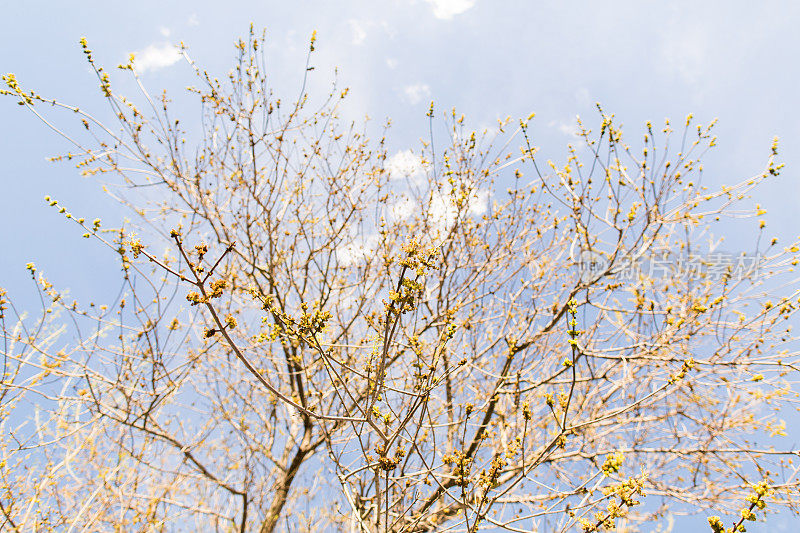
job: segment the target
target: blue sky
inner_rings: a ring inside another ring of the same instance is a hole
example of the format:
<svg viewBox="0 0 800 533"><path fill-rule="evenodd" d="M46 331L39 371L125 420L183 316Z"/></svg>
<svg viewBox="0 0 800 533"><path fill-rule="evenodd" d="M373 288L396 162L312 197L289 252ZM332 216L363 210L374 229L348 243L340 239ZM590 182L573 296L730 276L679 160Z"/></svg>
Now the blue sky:
<svg viewBox="0 0 800 533"><path fill-rule="evenodd" d="M719 148L707 158L707 173L716 183L729 183L758 172L766 160L771 137L779 135L787 172L761 189L758 201L769 209L769 228L787 239L800 233L794 214L800 183L795 179L800 163L800 111L795 96L800 74L797 60L800 4L789 2L521 2L477 0L230 2L145 2L17 3L3 8L0 71L16 73L24 86L92 110L105 109L76 41L86 35L100 62L113 67L136 51L147 87L155 91L165 86L177 97L188 79L188 67L177 59L169 46L182 40L199 64L222 75L234 63L233 40L247 31L250 21L268 30L270 66L277 91L292 98L298 90L309 35L318 30L318 51L311 83L311 94L327 92L338 66L338 82L351 88L349 112L355 117L369 115L378 123L391 116L394 126L389 140L394 151L415 146L427 130L425 113L432 98L441 111L455 106L476 127L492 125L498 117L537 115L533 132L544 159L562 160L571 139L576 114L592 125L595 101L621 120L634 141L646 120L681 119L691 111L702 124L719 117ZM68 166L45 163L44 158L64 150L66 145L21 108L8 102L0 105L4 133L2 147L4 192L0 228L0 272L5 286L16 286L25 279L24 264L34 260L61 284L75 290L96 290L96 275L86 273L85 254L99 255L42 202L47 193L87 218L112 216L115 207L105 200L96 182L82 179Z"/></svg>
<svg viewBox="0 0 800 533"><path fill-rule="evenodd" d="M154 92L165 86L177 97L189 78L189 68L176 57L170 46L183 40L193 58L208 71L224 74L234 63L233 41L247 32L250 22L268 31L270 68L277 92L290 98L298 93L309 37L314 29L318 36L310 93L325 94L338 67L338 83L352 89L348 113L357 118L368 114L378 124L390 116L394 125L389 136L392 152L414 147L427 133L426 112L431 99L441 111L454 107L476 128L492 125L498 117L537 115L532 133L544 159L563 160L573 135L576 114L594 126L596 101L625 124L631 143L637 140L646 119L657 123L670 116L677 124L691 111L701 124L719 117L718 148L706 158L706 173L714 184L732 183L762 170L773 135L779 136L786 169L778 179L763 186L754 200L767 208L770 233L785 242L800 234L797 212L800 195L800 108L796 100L800 83L800 2L698 2L676 1L558 2L483 0L293 1L97 2L70 3L51 1L5 4L0 22L0 71L16 73L23 86L93 111L105 106L77 43L85 35L100 62L113 67L135 51L144 83ZM62 153L68 145L9 99L0 101L2 194L0 198L0 286L26 301L32 294L24 264L33 260L58 287L69 287L74 296L87 300L113 297L107 287L118 277L114 257L87 240L42 200L46 194L58 199L79 217L119 220L119 209L102 194L99 183L78 176L74 168L45 162L45 157Z"/></svg>

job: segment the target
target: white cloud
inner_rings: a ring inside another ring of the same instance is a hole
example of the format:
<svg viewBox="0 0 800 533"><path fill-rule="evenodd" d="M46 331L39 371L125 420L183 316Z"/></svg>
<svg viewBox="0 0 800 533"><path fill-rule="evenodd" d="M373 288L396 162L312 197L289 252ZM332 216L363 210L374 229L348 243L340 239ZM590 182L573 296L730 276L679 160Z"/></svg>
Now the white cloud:
<svg viewBox="0 0 800 533"><path fill-rule="evenodd" d="M424 0L433 6L433 13L436 18L447 20L453 18L454 16L465 12L474 6L477 0Z"/></svg>
<svg viewBox="0 0 800 533"><path fill-rule="evenodd" d="M391 58L387 58L386 61L386 65L391 69L393 69L397 67L398 63L397 59Z"/></svg>
<svg viewBox="0 0 800 533"><path fill-rule="evenodd" d="M392 219L396 221L409 219L414 211L414 204L410 198L404 195L398 199L395 203L389 206L389 211Z"/></svg>
<svg viewBox="0 0 800 533"><path fill-rule="evenodd" d="M472 216L479 216L487 214L490 195L490 191L486 190L479 190L474 192L472 197L468 202L468 214Z"/></svg>
<svg viewBox="0 0 800 533"><path fill-rule="evenodd" d="M188 26L198 26L199 24L199 19L196 13L192 13L189 18L187 22Z"/></svg>
<svg viewBox="0 0 800 533"><path fill-rule="evenodd" d="M378 24L380 27L382 34L387 37L393 40L397 35L397 29L391 25L385 20L381 20Z"/></svg>
<svg viewBox="0 0 800 533"><path fill-rule="evenodd" d="M163 26L159 28L159 32L160 32L162 36L167 37L169 36L171 32L170 32L169 28Z"/></svg>
<svg viewBox="0 0 800 533"><path fill-rule="evenodd" d="M455 222L457 211L455 204L449 196L436 191L434 192L430 203L429 212L433 229L438 233L437 237L442 236Z"/></svg>
<svg viewBox="0 0 800 533"><path fill-rule="evenodd" d="M410 150L404 150L398 152L386 160L386 169L389 173L391 179L400 179L407 178L416 181L421 177L425 168L423 163L421 157L415 154Z"/></svg>
<svg viewBox="0 0 800 533"><path fill-rule="evenodd" d="M578 127L576 122L572 122L553 120L548 123L548 127L554 128L564 135L575 137L580 137Z"/></svg>
<svg viewBox="0 0 800 533"><path fill-rule="evenodd" d="M351 266L365 261L374 251L378 243L378 236L374 234L366 236L358 237L353 239L347 244L340 246L336 249L336 256L341 266Z"/></svg>
<svg viewBox="0 0 800 533"><path fill-rule="evenodd" d="M363 24L357 20L351 18L348 22L352 32L352 44L357 45L363 44L365 40L367 35L366 30Z"/></svg>
<svg viewBox="0 0 800 533"><path fill-rule="evenodd" d="M172 65L178 62L181 58L181 54L178 48L168 43L164 43L159 45L153 44L140 51L134 53L135 57L134 64L137 72L143 73L149 70L158 70Z"/></svg>
<svg viewBox="0 0 800 533"><path fill-rule="evenodd" d="M453 199L452 195L444 194L438 191L434 191L428 211L432 227L435 233L434 239L437 240L445 236L455 223L458 214L458 210ZM466 215L474 217L483 215L488 211L490 194L489 190L475 190L467 200L466 211Z"/></svg>
<svg viewBox="0 0 800 533"><path fill-rule="evenodd" d="M403 88L403 93L405 97L412 105L416 104L430 96L430 87L426 84L417 83L419 84L408 85Z"/></svg>

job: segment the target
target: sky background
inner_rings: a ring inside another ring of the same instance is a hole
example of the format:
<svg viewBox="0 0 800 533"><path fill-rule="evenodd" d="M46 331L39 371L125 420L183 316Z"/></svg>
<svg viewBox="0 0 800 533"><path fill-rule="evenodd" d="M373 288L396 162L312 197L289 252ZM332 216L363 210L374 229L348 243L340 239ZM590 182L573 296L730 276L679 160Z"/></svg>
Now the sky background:
<svg viewBox="0 0 800 533"><path fill-rule="evenodd" d="M485 0L306 1L64 2L49 1L5 3L0 21L0 72L15 72L23 87L102 114L106 107L77 43L85 35L99 62L113 68L135 51L144 83L154 93L165 87L176 97L190 81L190 68L178 59L172 46L182 40L200 66L221 76L234 64L234 39L247 33L250 22L267 30L269 70L277 93L291 100L299 89L310 34L319 32L309 93L325 95L334 79L351 90L347 112L354 117L370 116L377 124L391 117L390 152L419 146L419 138L428 136L426 112L432 99L440 111L455 107L475 129L491 125L499 118L537 115L531 131L542 158L564 162L567 143L574 140L576 114L593 129L598 123L595 101L622 122L635 149L647 119L659 124L668 116L679 126L690 111L702 125L717 117L718 148L705 158L706 175L713 184L733 183L763 170L773 135L781 139L781 159L788 165L782 175L759 189L754 199L768 210L768 229L784 243L800 235L797 212L800 189L800 109L797 98L800 81L800 2L700 2L672 1L560 2ZM45 194L56 198L78 217L119 220L121 211L102 192L98 182L80 177L72 166L45 162L46 157L64 152L69 146L10 98L0 99L0 181L0 284L21 302L32 302L32 287L24 265L31 260L58 286L84 301L113 297L107 287L117 287L118 267L112 254L80 236L81 232L43 202ZM770 523L772 531L796 531L787 517ZM729 235L728 250L737 250L738 233Z"/></svg>

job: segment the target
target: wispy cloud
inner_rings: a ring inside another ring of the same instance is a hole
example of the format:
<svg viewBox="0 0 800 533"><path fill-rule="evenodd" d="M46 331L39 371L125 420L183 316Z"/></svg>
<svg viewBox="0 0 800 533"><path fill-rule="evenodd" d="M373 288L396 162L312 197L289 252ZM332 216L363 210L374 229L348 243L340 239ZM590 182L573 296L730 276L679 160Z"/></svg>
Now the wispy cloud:
<svg viewBox="0 0 800 533"><path fill-rule="evenodd" d="M448 20L454 17L454 16L465 12L474 6L477 0L424 0L428 3L432 5L434 16L439 19Z"/></svg>
<svg viewBox="0 0 800 533"><path fill-rule="evenodd" d="M576 121L569 122L564 120L551 120L547 125L547 126L558 130L561 134L568 136L575 137L579 137L579 130Z"/></svg>
<svg viewBox="0 0 800 533"><path fill-rule="evenodd" d="M363 44L367 36L365 25L361 22L354 19L349 19L348 23L350 27L352 35L352 44L357 45Z"/></svg>
<svg viewBox="0 0 800 533"><path fill-rule="evenodd" d="M178 62L181 58L181 53L174 45L167 43L155 44L150 45L144 49L134 53L135 58L134 63L137 72L142 73L157 70L168 67Z"/></svg>
<svg viewBox="0 0 800 533"><path fill-rule="evenodd" d="M687 22L682 14L676 11L670 19L665 23L661 33L659 46L661 55L661 63L669 74L700 92L704 85L703 80L707 79L711 64L709 60L709 55L713 48L709 37L711 29L701 25L697 22Z"/></svg>
<svg viewBox="0 0 800 533"><path fill-rule="evenodd" d="M417 83L419 84L408 85L403 88L403 93L406 99L412 104L416 104L430 96L430 89L427 84Z"/></svg>
<svg viewBox="0 0 800 533"><path fill-rule="evenodd" d="M190 26L198 26L199 24L199 19L196 13L192 13L188 19L187 24Z"/></svg>
<svg viewBox="0 0 800 533"><path fill-rule="evenodd" d="M575 91L574 96L576 101L578 105L588 107L593 105L594 103L592 100L590 91L585 87L581 87Z"/></svg>

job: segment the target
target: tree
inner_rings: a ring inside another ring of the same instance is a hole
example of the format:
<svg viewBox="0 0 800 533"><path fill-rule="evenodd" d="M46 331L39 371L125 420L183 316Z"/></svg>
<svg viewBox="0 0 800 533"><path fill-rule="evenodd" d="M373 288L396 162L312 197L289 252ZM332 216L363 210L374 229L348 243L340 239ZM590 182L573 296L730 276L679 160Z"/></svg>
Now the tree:
<svg viewBox="0 0 800 533"><path fill-rule="evenodd" d="M798 509L795 451L781 446L780 409L792 406L797 357L789 319L795 317L799 292L789 280L799 247L759 241L759 255L716 258L701 247L716 220L762 214L746 206L748 193L781 170L774 142L764 172L715 192L702 186L702 154L714 145L713 126L697 126L687 116L675 153L672 127L647 124L641 149L625 144L621 126L599 107L599 128L583 127L565 165L539 162L528 120L498 122L497 132L471 132L454 110L441 120L430 107L431 128L446 128L446 143L429 139L420 149L389 158L385 145L338 116L347 91L334 87L322 104L314 108L305 90L289 105L269 90L261 42L252 32L237 44L237 64L224 82L203 71L182 51L200 86L188 88L202 106L201 130L174 118L166 95L154 100L139 81L134 60L120 67L138 83L141 104L117 94L84 39L80 42L117 124L110 126L83 110L24 89L10 73L3 92L41 118L63 109L79 120L79 131L57 129L77 147L59 160L75 162L83 175L108 175L117 197L139 220L113 229L71 214L55 199L45 198L87 237L107 247L119 256L123 291L109 307L68 301L31 263L28 267L45 302L39 320L26 319L3 291L2 514L11 529L150 529L418 531L446 530L602 530L704 509L730 518L709 518L712 530L740 524L765 507Z"/></svg>

